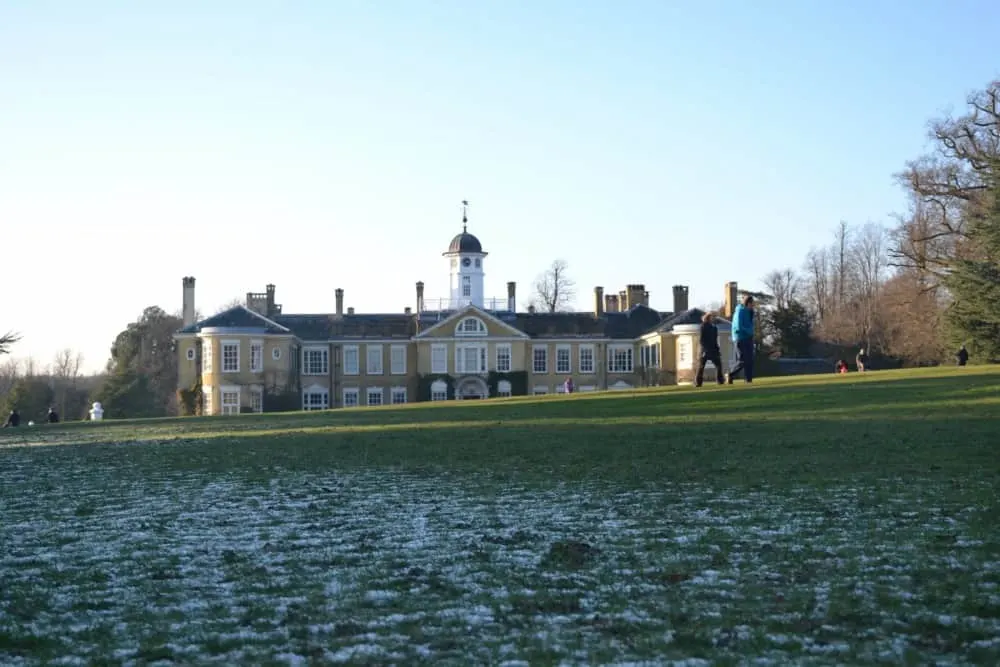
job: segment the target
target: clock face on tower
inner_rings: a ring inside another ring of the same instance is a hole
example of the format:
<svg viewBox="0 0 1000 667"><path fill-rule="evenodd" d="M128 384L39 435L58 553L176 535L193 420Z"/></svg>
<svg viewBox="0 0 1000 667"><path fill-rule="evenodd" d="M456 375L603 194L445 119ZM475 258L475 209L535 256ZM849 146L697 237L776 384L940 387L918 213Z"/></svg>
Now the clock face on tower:
<svg viewBox="0 0 1000 667"><path fill-rule="evenodd" d="M462 259L462 264L465 268L466 267L470 266L471 262L470 258L467 257Z"/></svg>

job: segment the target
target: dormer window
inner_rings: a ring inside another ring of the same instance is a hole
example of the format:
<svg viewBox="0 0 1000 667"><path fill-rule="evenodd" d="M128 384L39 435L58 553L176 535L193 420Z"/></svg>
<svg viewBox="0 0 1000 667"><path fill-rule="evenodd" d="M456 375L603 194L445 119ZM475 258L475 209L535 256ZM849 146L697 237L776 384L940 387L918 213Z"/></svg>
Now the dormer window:
<svg viewBox="0 0 1000 667"><path fill-rule="evenodd" d="M462 320L458 325L456 329L456 336L486 336L488 333L485 323L480 319L473 317L469 317Z"/></svg>

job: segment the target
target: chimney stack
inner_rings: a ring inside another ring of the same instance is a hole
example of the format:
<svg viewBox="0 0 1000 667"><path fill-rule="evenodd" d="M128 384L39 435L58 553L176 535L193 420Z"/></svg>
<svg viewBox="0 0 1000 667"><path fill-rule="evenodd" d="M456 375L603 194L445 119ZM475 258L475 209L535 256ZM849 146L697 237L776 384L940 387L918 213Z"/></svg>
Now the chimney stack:
<svg viewBox="0 0 1000 667"><path fill-rule="evenodd" d="M620 290L618 294L617 308L619 312L624 312L628 310L628 294L627 290Z"/></svg>
<svg viewBox="0 0 1000 667"><path fill-rule="evenodd" d="M608 313L620 312L619 305L619 296L614 294L609 294L605 296L605 311Z"/></svg>
<svg viewBox="0 0 1000 667"><path fill-rule="evenodd" d="M343 315L344 305L344 290L341 288L337 288L335 291L336 315L341 316Z"/></svg>
<svg viewBox="0 0 1000 667"><path fill-rule="evenodd" d="M602 286L598 286L594 288L594 313L596 317L601 317L604 313L604 290Z"/></svg>
<svg viewBox="0 0 1000 667"><path fill-rule="evenodd" d="M266 311L265 315L268 317L272 317L276 314L275 303L275 284L268 284L266 287Z"/></svg>
<svg viewBox="0 0 1000 667"><path fill-rule="evenodd" d="M732 281L725 284L724 307L724 315L726 319L731 319L734 313L738 300L738 287L736 281Z"/></svg>
<svg viewBox="0 0 1000 667"><path fill-rule="evenodd" d="M682 285L675 285L673 288L673 312L676 314L689 310L689 287Z"/></svg>
<svg viewBox="0 0 1000 667"><path fill-rule="evenodd" d="M355 314L355 310L354 307L348 307L347 312L348 315L353 315Z"/></svg>
<svg viewBox="0 0 1000 667"><path fill-rule="evenodd" d="M528 311L530 314L534 314L536 311L536 309L534 305L529 305L528 307Z"/></svg>
<svg viewBox="0 0 1000 667"><path fill-rule="evenodd" d="M418 314L424 312L424 284L421 280L416 283L416 310Z"/></svg>
<svg viewBox="0 0 1000 667"><path fill-rule="evenodd" d="M195 323L195 277L184 277L182 280L183 289L182 302L182 314L183 324L185 327Z"/></svg>
<svg viewBox="0 0 1000 667"><path fill-rule="evenodd" d="M516 312L516 283L512 281L507 283L507 307L508 311L512 312Z"/></svg>
<svg viewBox="0 0 1000 667"><path fill-rule="evenodd" d="M624 304L621 310L630 310L636 306L643 304L644 300L645 288L643 284L630 284L626 286Z"/></svg>
<svg viewBox="0 0 1000 667"><path fill-rule="evenodd" d="M406 315L410 315L412 314L411 309L412 308L408 306L404 308L404 314Z"/></svg>

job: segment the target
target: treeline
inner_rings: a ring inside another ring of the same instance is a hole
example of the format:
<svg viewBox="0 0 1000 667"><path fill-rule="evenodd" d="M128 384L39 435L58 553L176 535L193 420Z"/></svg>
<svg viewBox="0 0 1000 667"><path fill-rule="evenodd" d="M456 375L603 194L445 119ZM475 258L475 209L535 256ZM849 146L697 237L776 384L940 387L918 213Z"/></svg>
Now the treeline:
<svg viewBox="0 0 1000 667"><path fill-rule="evenodd" d="M6 359L0 366L0 404L4 417L16 406L25 422L31 420L41 423L50 407L54 407L63 419L84 419L90 406L90 397L101 381L101 376L80 374L83 358L79 353L66 349L57 354L51 364L42 367L33 359L22 360Z"/></svg>
<svg viewBox="0 0 1000 667"><path fill-rule="evenodd" d="M964 113L931 122L932 153L913 160L895 177L907 193L909 206L892 224L838 225L828 246L811 249L800 268L771 271L763 280L772 298L760 317L762 345L774 356L809 357L851 356L859 347L893 365L929 365L951 360L960 345L966 345L972 362L1000 362L1000 80L969 96Z"/></svg>

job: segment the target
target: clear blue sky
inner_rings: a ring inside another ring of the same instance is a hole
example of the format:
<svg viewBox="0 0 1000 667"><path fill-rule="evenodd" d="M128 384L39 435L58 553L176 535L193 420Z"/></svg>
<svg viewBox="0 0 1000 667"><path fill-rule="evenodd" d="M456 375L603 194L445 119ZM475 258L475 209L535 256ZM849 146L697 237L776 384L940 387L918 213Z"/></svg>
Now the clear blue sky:
<svg viewBox="0 0 1000 667"><path fill-rule="evenodd" d="M693 305L719 300L727 279L753 288L771 268L798 267L810 246L826 243L836 222L886 221L906 204L891 175L926 149L926 123L1000 74L997 46L1000 4L992 0L715 2L450 1L420 2L99 2L33 0L0 4L0 215L6 283L2 329L15 328L26 336L14 351L46 363L59 347L83 350L90 370L104 365L113 337L148 304L179 311L182 275L196 275L198 307L207 311L272 281L287 312L330 312L337 286L358 311L399 311L414 302L414 282L424 280L429 297L446 296L447 268L441 253L460 226L460 200L470 199L470 227L487 249L487 294L503 296L507 280L517 280L521 304L527 304L532 279L555 258L566 258L579 288L578 306L589 307L595 284L614 291L633 281L646 284L655 307L671 308L670 286L688 284Z"/></svg>

